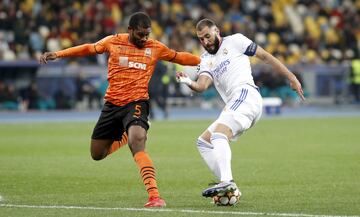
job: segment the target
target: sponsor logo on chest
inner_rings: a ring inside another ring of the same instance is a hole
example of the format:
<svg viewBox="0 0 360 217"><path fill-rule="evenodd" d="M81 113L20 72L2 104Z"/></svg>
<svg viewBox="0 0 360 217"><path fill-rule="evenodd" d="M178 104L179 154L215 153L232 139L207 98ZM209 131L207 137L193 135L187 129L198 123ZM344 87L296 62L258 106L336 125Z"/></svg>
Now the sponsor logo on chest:
<svg viewBox="0 0 360 217"><path fill-rule="evenodd" d="M137 62L129 61L128 67L131 68L146 70L146 66L148 66L144 63L141 63Z"/></svg>
<svg viewBox="0 0 360 217"><path fill-rule="evenodd" d="M133 68L137 69L146 70L147 64L139 62L131 61L129 61L128 57L120 57L119 60L119 65L123 67Z"/></svg>
<svg viewBox="0 0 360 217"><path fill-rule="evenodd" d="M214 77L218 78L223 74L227 72L227 68L229 67L227 67L230 63L230 59L229 61L228 59L223 61L214 68L211 68L210 74L211 73Z"/></svg>

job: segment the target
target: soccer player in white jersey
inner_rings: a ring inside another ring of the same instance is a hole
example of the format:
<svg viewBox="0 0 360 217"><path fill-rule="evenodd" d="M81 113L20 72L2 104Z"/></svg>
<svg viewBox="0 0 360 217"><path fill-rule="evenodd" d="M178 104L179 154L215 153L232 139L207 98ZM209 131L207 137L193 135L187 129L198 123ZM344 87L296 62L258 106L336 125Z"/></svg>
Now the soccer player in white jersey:
<svg viewBox="0 0 360 217"><path fill-rule="evenodd" d="M294 75L279 60L252 41L245 36L239 33L221 38L219 30L214 22L209 19L203 19L197 23L196 30L198 38L206 51L201 55L201 62L198 68L198 77L196 81L192 81L185 72L177 72L177 78L179 82L187 84L191 89L197 92L201 92L205 90L213 83L226 105L217 120L210 125L201 135L197 140L197 147L202 157L212 172L219 179L219 184L206 189L201 194L206 197L212 197L220 193L235 191L237 187L233 179L231 167L231 157L232 153L229 145L229 141L234 139L254 125L260 118L262 111L262 98L257 87L254 83L249 58L249 56L254 56L271 65L279 75L287 77L292 88L304 101L303 91L300 83Z"/></svg>

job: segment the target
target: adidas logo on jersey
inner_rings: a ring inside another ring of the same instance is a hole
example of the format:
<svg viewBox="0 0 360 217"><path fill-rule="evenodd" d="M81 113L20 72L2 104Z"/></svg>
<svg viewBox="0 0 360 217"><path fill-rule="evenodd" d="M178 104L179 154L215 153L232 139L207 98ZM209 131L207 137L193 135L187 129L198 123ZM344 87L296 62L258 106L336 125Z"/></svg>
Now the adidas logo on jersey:
<svg viewBox="0 0 360 217"><path fill-rule="evenodd" d="M128 66L130 68L134 68L139 69L146 70L147 65L145 63L141 63L137 62L129 61Z"/></svg>

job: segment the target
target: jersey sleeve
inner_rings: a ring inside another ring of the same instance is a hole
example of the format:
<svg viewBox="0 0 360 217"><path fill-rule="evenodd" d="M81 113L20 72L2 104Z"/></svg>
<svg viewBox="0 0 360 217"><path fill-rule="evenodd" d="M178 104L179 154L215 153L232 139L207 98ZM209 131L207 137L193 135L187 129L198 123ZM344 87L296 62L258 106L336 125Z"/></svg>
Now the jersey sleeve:
<svg viewBox="0 0 360 217"><path fill-rule="evenodd" d="M82 56L95 55L96 53L94 48L94 44L84 44L80 45L72 47L62 50L56 51L55 53L58 58L69 57L77 57Z"/></svg>
<svg viewBox="0 0 360 217"><path fill-rule="evenodd" d="M98 41L99 42L94 43L94 48L96 52L96 53L101 54L105 52L108 52L109 49L108 49L110 42L113 37L112 35L110 36L108 36Z"/></svg>
<svg viewBox="0 0 360 217"><path fill-rule="evenodd" d="M178 52L174 50L169 48L165 45L160 42L157 41L159 49L158 58L161 60L163 60L176 63L183 65L187 65L196 66L200 63L200 59L199 57L188 52Z"/></svg>
<svg viewBox="0 0 360 217"><path fill-rule="evenodd" d="M169 48L165 45L162 43L158 41L156 41L158 49L159 49L158 55L158 59L161 60L170 61L174 60L177 54L175 50Z"/></svg>
<svg viewBox="0 0 360 217"><path fill-rule="evenodd" d="M212 74L210 72L211 68L210 70L209 65L207 62L209 62L205 59L207 58L201 57L201 61L197 68L197 76L199 77L200 75L204 75L209 77L213 80Z"/></svg>
<svg viewBox="0 0 360 217"><path fill-rule="evenodd" d="M232 41L235 48L240 50L240 52L248 56L254 56L256 52L257 46L257 44L242 34L238 33L233 35L234 39Z"/></svg>

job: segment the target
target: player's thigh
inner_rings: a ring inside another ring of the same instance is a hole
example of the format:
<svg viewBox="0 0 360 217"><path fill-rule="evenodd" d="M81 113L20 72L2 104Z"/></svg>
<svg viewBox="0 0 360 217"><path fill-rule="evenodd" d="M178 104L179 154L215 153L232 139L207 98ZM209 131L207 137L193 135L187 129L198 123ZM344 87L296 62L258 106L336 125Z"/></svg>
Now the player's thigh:
<svg viewBox="0 0 360 217"><path fill-rule="evenodd" d="M227 136L228 139L231 139L233 137L233 133L231 128L228 126L224 124L220 123L218 123L215 128L214 132L217 133L221 133Z"/></svg>
<svg viewBox="0 0 360 217"><path fill-rule="evenodd" d="M233 132L231 127L229 127L233 125L228 121L222 121L218 119L209 126L207 130L203 133L201 137L204 139L205 138L209 139L205 141L211 142L210 141L211 135L214 133L221 133L227 136L228 139L231 139L233 136Z"/></svg>
<svg viewBox="0 0 360 217"><path fill-rule="evenodd" d="M113 140L99 139L91 139L91 141L90 150L93 157L98 158L95 156L102 156L108 152L108 150L111 146L113 142Z"/></svg>
<svg viewBox="0 0 360 217"><path fill-rule="evenodd" d="M261 96L257 90L253 87L249 87L246 92L246 97L242 97L245 95L240 92L239 97L235 97L227 104L217 120L215 122L215 130L220 130L224 128L224 127L220 125L224 125L231 129L233 137L240 135L254 125L258 121L261 116L262 110L262 100Z"/></svg>
<svg viewBox="0 0 360 217"><path fill-rule="evenodd" d="M90 137L94 140L121 140L122 136L125 131L123 124L120 118L124 112L124 107L117 106L112 104L108 102L106 102L101 112L101 114L93 130L92 137Z"/></svg>

